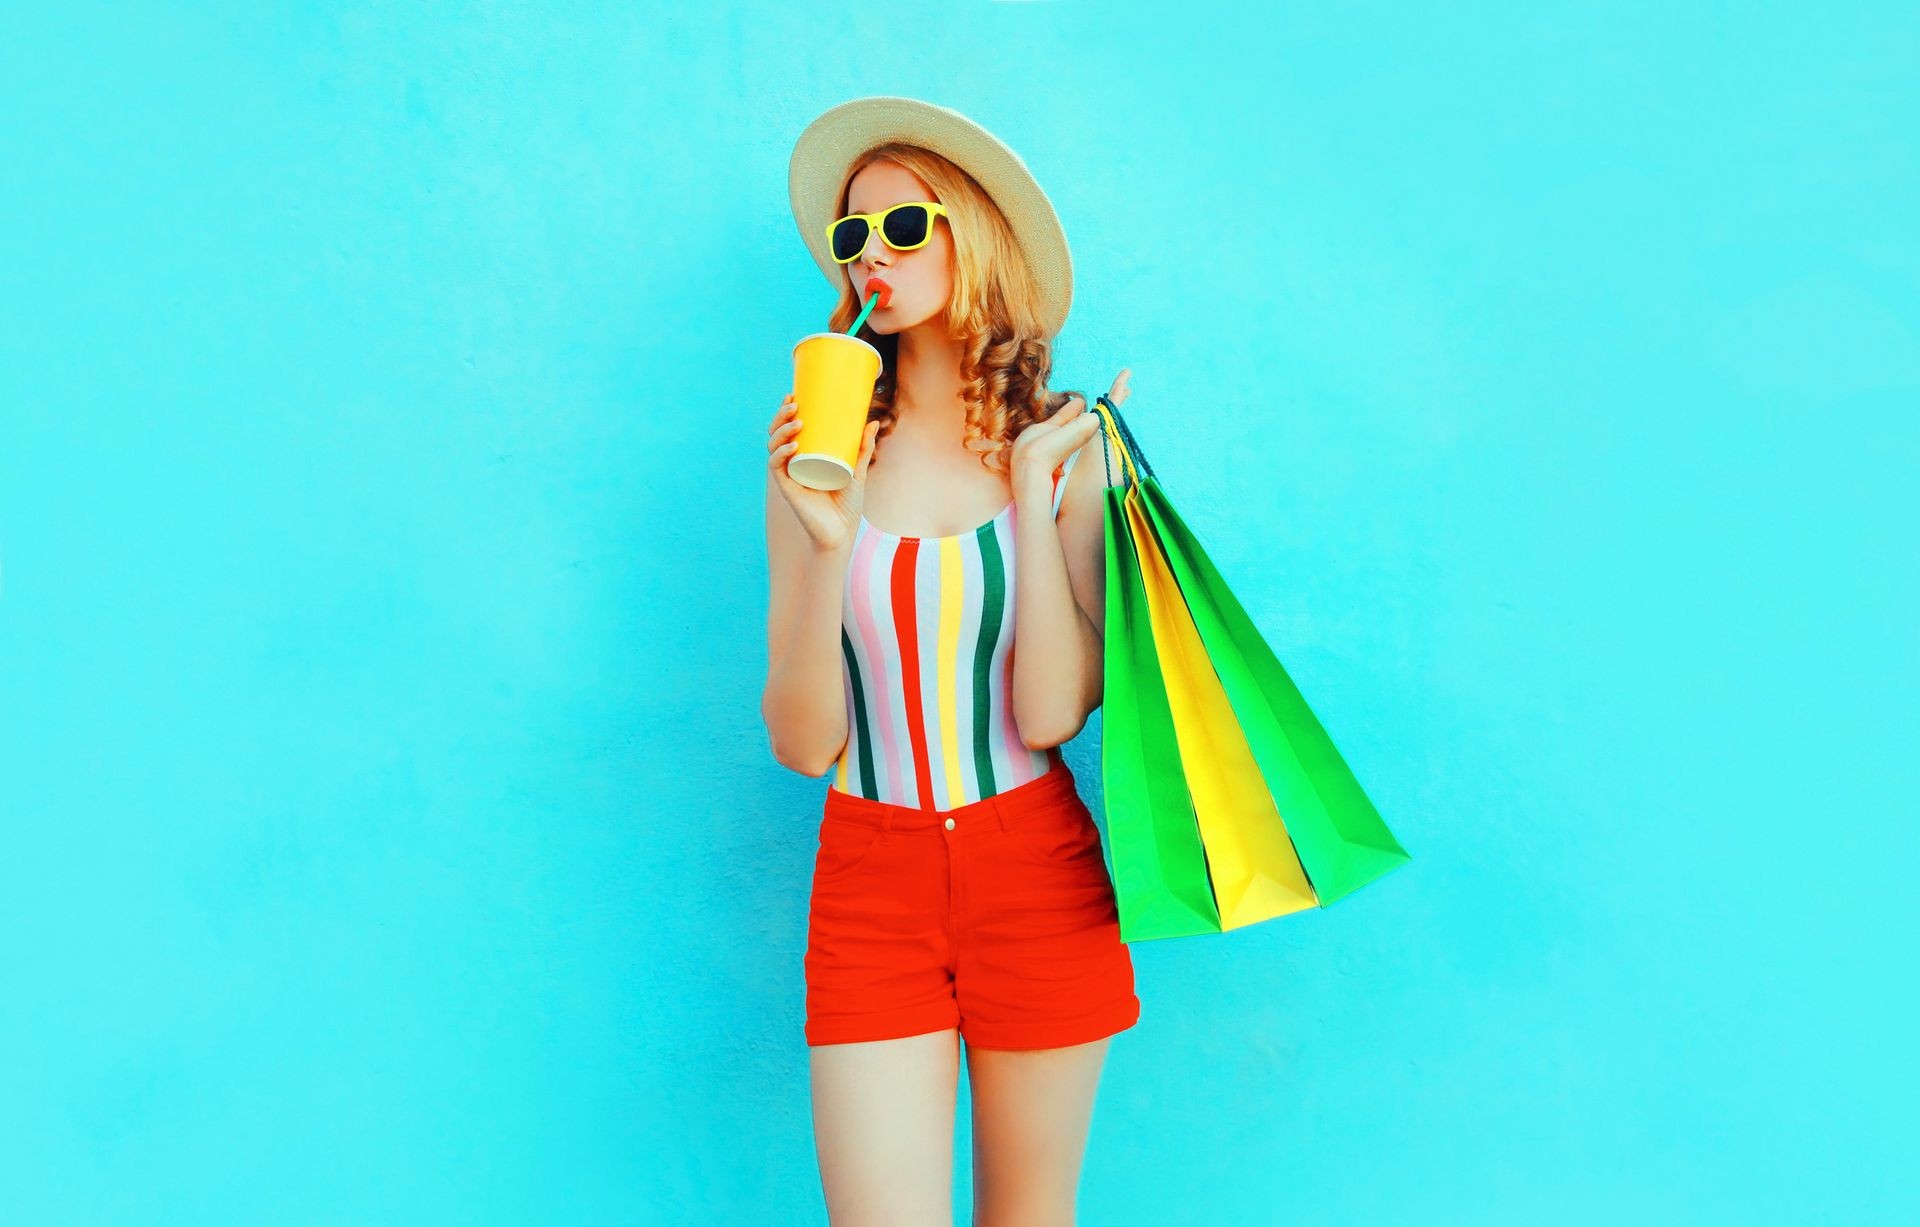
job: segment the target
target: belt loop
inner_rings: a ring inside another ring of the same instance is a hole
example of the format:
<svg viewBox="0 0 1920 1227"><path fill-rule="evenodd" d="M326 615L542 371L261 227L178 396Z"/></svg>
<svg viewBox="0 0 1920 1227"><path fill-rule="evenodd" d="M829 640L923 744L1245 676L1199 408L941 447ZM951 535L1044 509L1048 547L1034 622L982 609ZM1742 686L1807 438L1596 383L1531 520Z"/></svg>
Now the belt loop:
<svg viewBox="0 0 1920 1227"><path fill-rule="evenodd" d="M1009 811L1009 805L997 795L992 799L994 810L997 816L1000 829L1004 832L1012 829L1012 820Z"/></svg>
<svg viewBox="0 0 1920 1227"><path fill-rule="evenodd" d="M896 811L894 807L889 806L881 811L881 831L883 835L891 832L894 818Z"/></svg>

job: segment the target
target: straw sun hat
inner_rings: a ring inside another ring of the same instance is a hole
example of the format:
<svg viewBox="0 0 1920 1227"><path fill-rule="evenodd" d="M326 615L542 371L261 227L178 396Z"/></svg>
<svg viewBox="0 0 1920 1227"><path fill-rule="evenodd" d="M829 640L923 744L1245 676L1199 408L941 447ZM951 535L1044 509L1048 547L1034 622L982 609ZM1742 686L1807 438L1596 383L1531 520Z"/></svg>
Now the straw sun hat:
<svg viewBox="0 0 1920 1227"><path fill-rule="evenodd" d="M972 177L1004 213L1039 285L1041 321L1049 336L1057 334L1067 317L1072 295L1072 268L1066 236L1050 202L1020 156L984 128L953 109L902 96L870 96L841 103L820 114L799 135L790 158L789 181L790 203L801 235L826 277L837 288L844 283L844 267L833 260L825 236L854 160L873 146L891 141L909 142L943 155Z"/></svg>

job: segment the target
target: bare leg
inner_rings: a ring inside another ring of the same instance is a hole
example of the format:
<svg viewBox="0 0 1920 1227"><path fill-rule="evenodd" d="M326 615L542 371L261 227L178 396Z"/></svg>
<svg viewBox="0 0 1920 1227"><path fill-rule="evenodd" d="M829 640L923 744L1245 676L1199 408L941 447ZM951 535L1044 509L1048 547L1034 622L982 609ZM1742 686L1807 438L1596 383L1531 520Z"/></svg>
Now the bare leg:
<svg viewBox="0 0 1920 1227"><path fill-rule="evenodd" d="M975 1227L1070 1227L1099 1078L1111 1036L1085 1044L1041 1050L994 1050L967 1046L973 1116Z"/></svg>
<svg viewBox="0 0 1920 1227"><path fill-rule="evenodd" d="M958 1077L958 1031L947 1030L898 1039L809 1047L816 1150L831 1227L952 1227L952 1148Z"/></svg>

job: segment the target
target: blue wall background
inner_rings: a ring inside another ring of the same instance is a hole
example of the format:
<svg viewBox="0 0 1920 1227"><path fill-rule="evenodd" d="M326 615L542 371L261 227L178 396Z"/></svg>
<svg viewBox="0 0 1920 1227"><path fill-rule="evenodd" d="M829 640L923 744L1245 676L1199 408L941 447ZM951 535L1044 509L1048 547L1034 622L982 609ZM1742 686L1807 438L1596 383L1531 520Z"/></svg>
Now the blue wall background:
<svg viewBox="0 0 1920 1227"><path fill-rule="evenodd" d="M820 781L775 765L756 708L764 671L763 447L796 337L822 326L830 294L792 229L784 171L800 126L844 97L899 92L958 106L1020 149L1056 201L1077 255L1077 306L1058 347L1057 383L1091 390L1134 368L1129 418L1167 485L1416 860L1348 902L1222 936L1136 946L1144 1020L1113 1045L1084 1174L1085 1223L1899 1223L1920 1211L1894 1160L1912 1155L1916 393L1920 393L1916 18L1912 6L966 4L928 7L77 3L10 12L0 44L0 391L0 1220L22 1224L822 1223L808 1108L800 959ZM1098 718L1068 752L1098 812ZM967 1205L964 1083L954 1183Z"/></svg>

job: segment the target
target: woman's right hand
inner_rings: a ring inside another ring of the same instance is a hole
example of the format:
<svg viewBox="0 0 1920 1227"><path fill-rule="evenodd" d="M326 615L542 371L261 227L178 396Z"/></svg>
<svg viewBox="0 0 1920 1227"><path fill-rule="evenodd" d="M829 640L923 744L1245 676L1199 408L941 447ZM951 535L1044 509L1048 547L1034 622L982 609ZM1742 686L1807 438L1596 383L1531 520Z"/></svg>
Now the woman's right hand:
<svg viewBox="0 0 1920 1227"><path fill-rule="evenodd" d="M841 549L852 542L863 509L866 474L874 451L879 423L871 420L866 424L853 478L845 487L834 491L815 490L795 482L787 472L787 465L798 444L792 440L800 427L794 393L788 393L770 426L769 466L781 491L815 547L822 552Z"/></svg>

